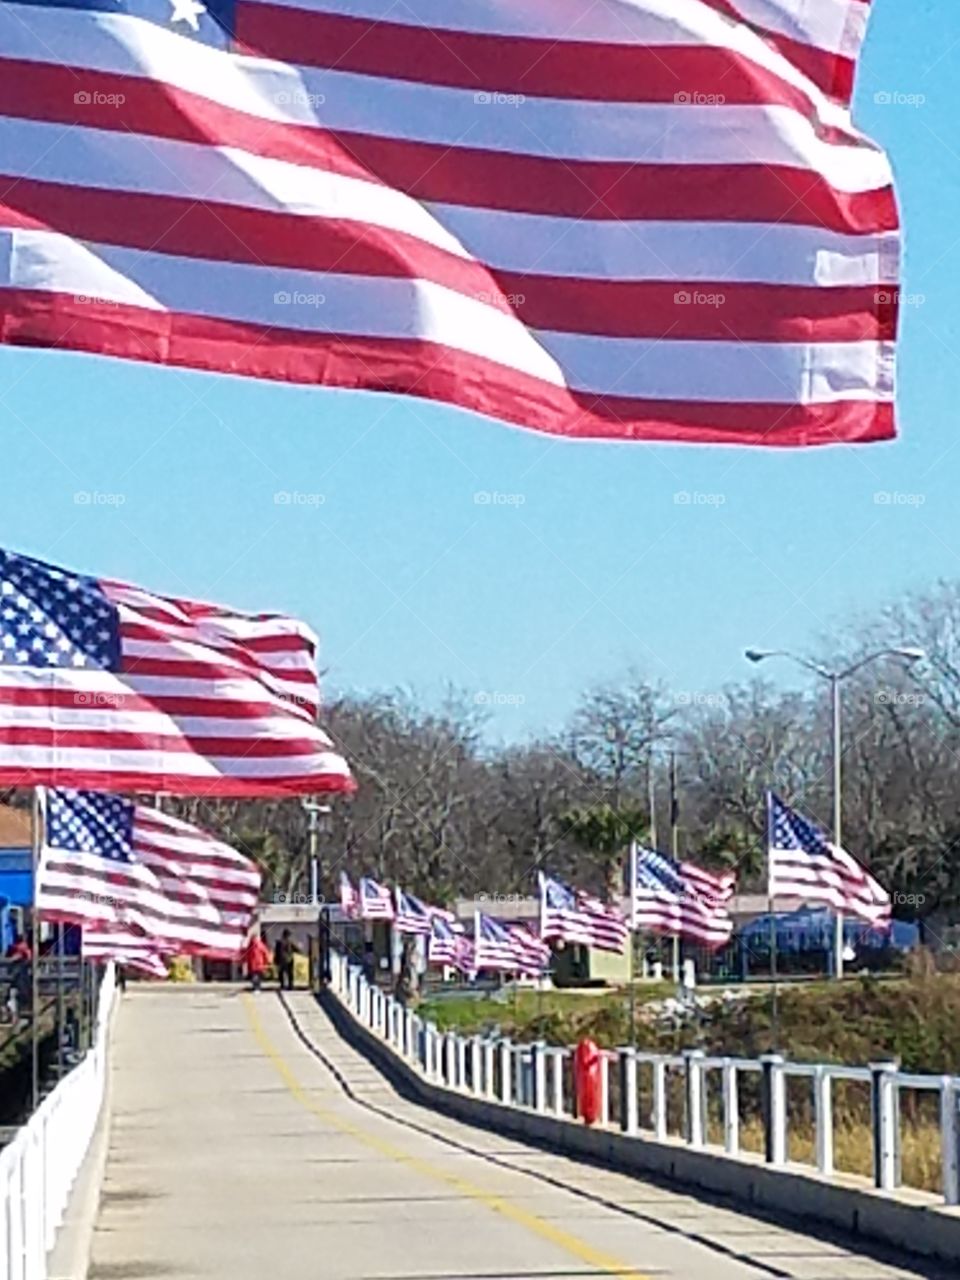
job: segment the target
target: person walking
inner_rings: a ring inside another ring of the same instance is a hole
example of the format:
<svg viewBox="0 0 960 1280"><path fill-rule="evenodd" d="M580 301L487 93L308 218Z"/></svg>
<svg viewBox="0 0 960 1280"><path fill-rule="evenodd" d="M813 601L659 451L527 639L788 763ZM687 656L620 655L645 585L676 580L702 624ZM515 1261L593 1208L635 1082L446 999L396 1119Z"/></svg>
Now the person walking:
<svg viewBox="0 0 960 1280"><path fill-rule="evenodd" d="M287 927L276 944L274 955L274 962L278 972L281 990L294 990L294 967L295 957L301 950L292 937L291 932Z"/></svg>
<svg viewBox="0 0 960 1280"><path fill-rule="evenodd" d="M244 955L244 962L253 991L259 991L262 986L265 973L271 962L270 952L263 934L254 933L248 942Z"/></svg>

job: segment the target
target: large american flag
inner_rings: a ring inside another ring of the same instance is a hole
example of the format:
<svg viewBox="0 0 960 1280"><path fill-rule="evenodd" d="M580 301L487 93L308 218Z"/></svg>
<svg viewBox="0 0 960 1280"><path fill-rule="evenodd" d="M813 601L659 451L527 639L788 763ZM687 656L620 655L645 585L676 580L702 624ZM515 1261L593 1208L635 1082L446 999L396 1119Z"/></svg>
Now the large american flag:
<svg viewBox="0 0 960 1280"><path fill-rule="evenodd" d="M76 922L144 940L156 953L173 952L239 957L247 939L258 902L261 874L253 862L222 841L192 825L163 812L116 795L95 792L54 789L42 793L44 835L37 885L37 906L43 918Z"/></svg>
<svg viewBox="0 0 960 1280"><path fill-rule="evenodd" d="M540 932L542 938L622 953L629 937L629 927L619 908L607 905L583 891L572 889L557 879L540 874L539 883L541 903Z"/></svg>
<svg viewBox="0 0 960 1280"><path fill-rule="evenodd" d="M898 277L898 219L888 159L851 124L850 101L871 0L404 0L207 0L0 1L0 336L5 340L290 381L415 394L550 433L578 437L794 445L881 439L894 434L893 369Z"/></svg>
<svg viewBox="0 0 960 1280"><path fill-rule="evenodd" d="M302 622L278 615L241 613L209 604L156 595L137 586L80 575L22 555L0 550L0 786L56 785L114 790L209 795L254 795L351 790L351 771L316 722L318 702L314 636Z"/></svg>
<svg viewBox="0 0 960 1280"><path fill-rule="evenodd" d="M632 920L634 929L668 933L711 947L720 947L730 940L734 925L727 906L734 892L735 879L731 873L713 873L688 862L679 862L653 849L639 848L635 851L635 878L632 887Z"/></svg>
<svg viewBox="0 0 960 1280"><path fill-rule="evenodd" d="M788 806L773 793L768 793L769 894L772 899L793 898L808 903L822 903L841 913L855 915L877 928L889 927L892 916L891 895L846 850L833 844L816 825Z"/></svg>
<svg viewBox="0 0 960 1280"><path fill-rule="evenodd" d="M542 941L523 923L498 920L478 911L475 918L474 959L477 970L488 970L526 974L540 973L549 967L551 956L550 948Z"/></svg>

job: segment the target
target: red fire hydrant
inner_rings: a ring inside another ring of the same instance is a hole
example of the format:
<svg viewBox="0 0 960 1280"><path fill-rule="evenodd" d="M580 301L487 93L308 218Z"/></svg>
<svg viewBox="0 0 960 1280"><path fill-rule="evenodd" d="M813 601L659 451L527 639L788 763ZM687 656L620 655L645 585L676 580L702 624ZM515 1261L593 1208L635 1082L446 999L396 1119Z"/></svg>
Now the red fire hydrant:
<svg viewBox="0 0 960 1280"><path fill-rule="evenodd" d="M585 1039L578 1043L574 1052L574 1084L577 1116L588 1125L594 1124L600 1119L602 1102L601 1093L601 1051L593 1040Z"/></svg>

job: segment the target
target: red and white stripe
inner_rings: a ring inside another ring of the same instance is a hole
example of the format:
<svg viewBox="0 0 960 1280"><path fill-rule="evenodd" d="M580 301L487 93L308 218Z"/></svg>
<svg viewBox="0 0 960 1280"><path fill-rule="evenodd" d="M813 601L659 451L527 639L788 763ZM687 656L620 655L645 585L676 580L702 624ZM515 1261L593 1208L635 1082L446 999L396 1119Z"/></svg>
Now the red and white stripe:
<svg viewBox="0 0 960 1280"><path fill-rule="evenodd" d="M893 434L893 369L898 269L897 211L887 158L853 127L848 108L869 0L595 0L413 0L385 12L381 0L237 0L237 52L216 51L129 15L11 4L0 6L0 327L5 342L55 346L275 379L416 394L550 433L579 437L792 445L882 439Z"/></svg>
<svg viewBox="0 0 960 1280"><path fill-rule="evenodd" d="M539 878L540 898L540 936L545 940L560 940L573 945L580 945L622 954L627 944L630 932L629 926L621 911L580 890L571 890L555 881L560 891L556 896L563 903L553 901L549 889L549 879L541 874Z"/></svg>
<svg viewBox="0 0 960 1280"><path fill-rule="evenodd" d="M111 961L127 969L142 973L148 976L165 979L169 976L167 966L154 940L121 928L84 928L82 935L82 958L97 963L107 963Z"/></svg>
<svg viewBox="0 0 960 1280"><path fill-rule="evenodd" d="M119 614L121 663L119 671L0 665L0 784L210 795L258 795L353 790L354 784L348 765L315 721L319 705L315 636L303 622L282 616L244 614L209 604L163 597L127 584L103 581L99 586Z"/></svg>
<svg viewBox="0 0 960 1280"><path fill-rule="evenodd" d="M769 892L771 899L795 899L801 902L823 904L838 912L855 916L876 928L888 928L892 918L892 904L890 894L854 857L841 847L825 841L822 852L802 852L796 849L771 847L769 851Z"/></svg>
<svg viewBox="0 0 960 1280"><path fill-rule="evenodd" d="M80 852L44 845L38 875L37 906L44 918L82 923L107 933L121 932L145 940L153 951L202 954L239 959L248 938L258 901L262 875L254 863L227 844L192 825L152 808L135 806L132 861L126 862L89 852Z"/></svg>

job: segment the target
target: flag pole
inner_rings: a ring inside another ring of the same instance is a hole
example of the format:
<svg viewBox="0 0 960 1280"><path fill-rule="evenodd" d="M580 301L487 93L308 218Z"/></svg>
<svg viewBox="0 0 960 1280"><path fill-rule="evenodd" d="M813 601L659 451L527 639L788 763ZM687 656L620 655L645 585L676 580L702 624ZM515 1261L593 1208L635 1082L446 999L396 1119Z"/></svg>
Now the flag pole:
<svg viewBox="0 0 960 1280"><path fill-rule="evenodd" d="M842 769L841 758L841 718L840 675L833 671L830 676L831 690L832 724L833 815L833 840L834 848L839 850L842 843L841 820ZM835 928L835 949L834 972L837 979L842 980L844 973L844 914L842 909L836 913Z"/></svg>
<svg viewBox="0 0 960 1280"><path fill-rule="evenodd" d="M670 754L670 810L671 856L676 864L679 860L679 820L676 752L672 750ZM681 941L680 932L673 934L672 943L672 969L674 981L679 983L681 979Z"/></svg>
<svg viewBox="0 0 960 1280"><path fill-rule="evenodd" d="M768 878L768 909L770 924L772 1001L772 1025L775 1049L779 1043L779 1012L777 934L772 856L773 842L773 803L772 792L768 789L766 796L766 827Z"/></svg>
<svg viewBox="0 0 960 1280"><path fill-rule="evenodd" d="M40 1089L39 1034L39 927L38 894L42 815L41 788L35 787L32 800L31 851L32 881L31 984L31 1052L32 1112L38 1108Z"/></svg>
<svg viewBox="0 0 960 1280"><path fill-rule="evenodd" d="M638 868L638 859L637 842L635 838L630 840L629 853L630 938L630 1000L629 1004L630 1018L630 1045L635 1049L637 1045L636 1006L636 991L637 969L636 965L638 934L637 923L638 917L636 891Z"/></svg>

